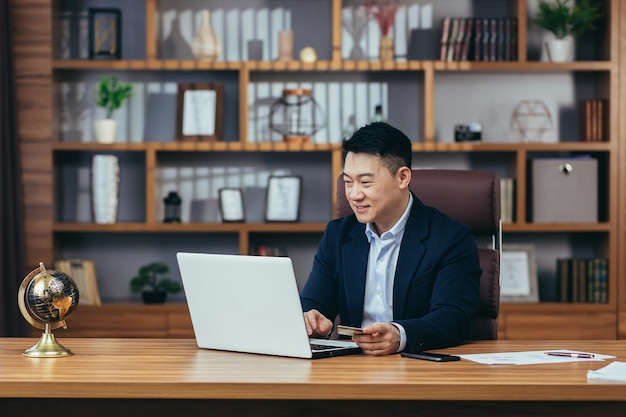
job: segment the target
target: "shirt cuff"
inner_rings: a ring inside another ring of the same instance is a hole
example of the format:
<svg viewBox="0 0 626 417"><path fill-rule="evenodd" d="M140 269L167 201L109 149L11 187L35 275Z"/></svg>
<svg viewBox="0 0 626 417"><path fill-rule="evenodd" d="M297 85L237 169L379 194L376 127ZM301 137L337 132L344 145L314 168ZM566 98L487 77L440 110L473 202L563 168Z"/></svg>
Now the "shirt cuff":
<svg viewBox="0 0 626 417"><path fill-rule="evenodd" d="M395 322L390 322L399 330L400 334L400 343L397 352L402 352L404 349L406 345L407 338L405 329L399 324Z"/></svg>

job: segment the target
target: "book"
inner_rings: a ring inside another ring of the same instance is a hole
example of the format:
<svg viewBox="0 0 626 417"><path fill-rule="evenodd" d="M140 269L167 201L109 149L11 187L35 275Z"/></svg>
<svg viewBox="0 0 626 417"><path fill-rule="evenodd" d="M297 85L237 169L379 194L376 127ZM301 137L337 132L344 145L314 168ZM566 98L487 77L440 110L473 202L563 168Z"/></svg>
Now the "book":
<svg viewBox="0 0 626 417"><path fill-rule="evenodd" d="M440 61L446 61L448 52L448 41L450 29L450 17L444 17L442 21L442 32L440 46Z"/></svg>
<svg viewBox="0 0 626 417"><path fill-rule="evenodd" d="M59 260L55 262L55 268L60 271L65 273L73 279L79 292L79 305L102 305L97 284L97 280L93 261L80 259L67 259L65 260Z"/></svg>
<svg viewBox="0 0 626 417"><path fill-rule="evenodd" d="M457 35L455 39L454 48L454 54L453 61L462 61L462 51L464 39L466 35L466 19L460 18L462 19L458 19L458 28Z"/></svg>
<svg viewBox="0 0 626 417"><path fill-rule="evenodd" d="M515 62L518 58L518 22L517 18L510 18L511 25L511 29L510 34L511 34L510 43L510 60Z"/></svg>
<svg viewBox="0 0 626 417"><path fill-rule="evenodd" d="M486 19L482 19L482 54L481 61L490 61L490 48L491 34L490 30L489 19L484 18Z"/></svg>
<svg viewBox="0 0 626 417"><path fill-rule="evenodd" d="M607 140L607 112L608 104L607 100L599 99L588 99L579 101L579 128L580 140L586 142L598 142Z"/></svg>
<svg viewBox="0 0 626 417"><path fill-rule="evenodd" d="M446 61L454 61L455 53L455 46L457 39L459 31L459 27L460 19L456 18L452 18L450 22L450 30L449 37L447 43L447 52Z"/></svg>
<svg viewBox="0 0 626 417"><path fill-rule="evenodd" d="M570 296L571 268L571 259L565 258L561 259L557 259L557 272L556 283L557 287L556 289L557 301L562 302L567 302Z"/></svg>
<svg viewBox="0 0 626 417"><path fill-rule="evenodd" d="M483 35L482 30L482 19L476 18L474 21L474 37L473 42L474 44L472 58L475 61L480 61L481 59L483 39L482 40Z"/></svg>
<svg viewBox="0 0 626 417"><path fill-rule="evenodd" d="M497 61L497 50L498 28L498 23L497 19L489 19L489 52L488 61Z"/></svg>
<svg viewBox="0 0 626 417"><path fill-rule="evenodd" d="M474 18L469 18L465 20L465 30L463 39L462 44L460 61L467 61L470 56L471 45L474 34L473 30L474 22Z"/></svg>

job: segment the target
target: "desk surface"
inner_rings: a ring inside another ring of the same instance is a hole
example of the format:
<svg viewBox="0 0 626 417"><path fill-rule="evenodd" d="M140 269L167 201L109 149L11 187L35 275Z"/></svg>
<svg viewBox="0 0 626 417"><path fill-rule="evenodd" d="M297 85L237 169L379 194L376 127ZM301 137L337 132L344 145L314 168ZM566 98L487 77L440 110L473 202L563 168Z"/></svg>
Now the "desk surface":
<svg viewBox="0 0 626 417"><path fill-rule="evenodd" d="M601 368L611 362L584 362L515 366L511 365L490 366L463 360L458 362L438 363L402 358L398 355L379 357L360 355L314 360L308 360L204 350L196 347L194 340L162 339L64 339L60 336L59 341L74 352L74 356L63 358L25 358L20 354L35 343L37 339L0 338L0 398L100 398L123 399L143 398L184 399L369 400L383 399L389 400L582 401L626 401L626 384L587 382L586 370ZM621 361L626 361L626 341L485 341L477 342L445 350L457 354L540 350L565 348L614 355Z"/></svg>

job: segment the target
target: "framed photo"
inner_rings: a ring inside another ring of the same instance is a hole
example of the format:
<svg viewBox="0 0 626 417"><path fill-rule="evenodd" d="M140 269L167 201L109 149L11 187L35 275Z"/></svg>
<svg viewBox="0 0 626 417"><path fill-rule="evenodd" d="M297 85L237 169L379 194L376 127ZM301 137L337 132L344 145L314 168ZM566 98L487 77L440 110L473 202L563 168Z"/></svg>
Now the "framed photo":
<svg viewBox="0 0 626 417"><path fill-rule="evenodd" d="M223 104L224 86L220 83L178 83L177 106L176 139L180 141L218 141L222 139L223 112Z"/></svg>
<svg viewBox="0 0 626 417"><path fill-rule="evenodd" d="M266 201L265 220L271 222L295 222L299 220L300 199L302 178L298 176L270 176L267 189Z"/></svg>
<svg viewBox="0 0 626 417"><path fill-rule="evenodd" d="M535 245L503 245L501 264L501 302L531 302L535 303L539 301L537 269L535 255Z"/></svg>
<svg viewBox="0 0 626 417"><path fill-rule="evenodd" d="M113 8L89 8L88 15L89 59L121 59L121 10Z"/></svg>
<svg viewBox="0 0 626 417"><path fill-rule="evenodd" d="M245 221L245 217L242 190L238 188L221 188L219 191L219 205L221 216L223 222L241 222Z"/></svg>

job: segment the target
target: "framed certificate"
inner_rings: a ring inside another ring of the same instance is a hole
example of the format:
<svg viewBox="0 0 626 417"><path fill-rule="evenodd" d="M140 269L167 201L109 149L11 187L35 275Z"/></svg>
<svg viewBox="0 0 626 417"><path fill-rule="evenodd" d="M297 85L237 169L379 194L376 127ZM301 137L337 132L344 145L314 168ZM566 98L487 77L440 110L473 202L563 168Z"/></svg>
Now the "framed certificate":
<svg viewBox="0 0 626 417"><path fill-rule="evenodd" d="M176 139L180 141L217 141L222 139L223 107L223 101L224 89L223 84L217 83L178 83L177 104L177 116Z"/></svg>
<svg viewBox="0 0 626 417"><path fill-rule="evenodd" d="M501 264L501 302L539 302L537 268L535 258L535 249L534 245L503 245Z"/></svg>
<svg viewBox="0 0 626 417"><path fill-rule="evenodd" d="M241 222L245 221L245 217L242 190L238 188L223 188L219 190L219 204L221 216L223 222Z"/></svg>
<svg viewBox="0 0 626 417"><path fill-rule="evenodd" d="M301 177L297 176L270 176L267 189L266 201L265 220L271 222L295 222L299 220L300 197L301 191Z"/></svg>

